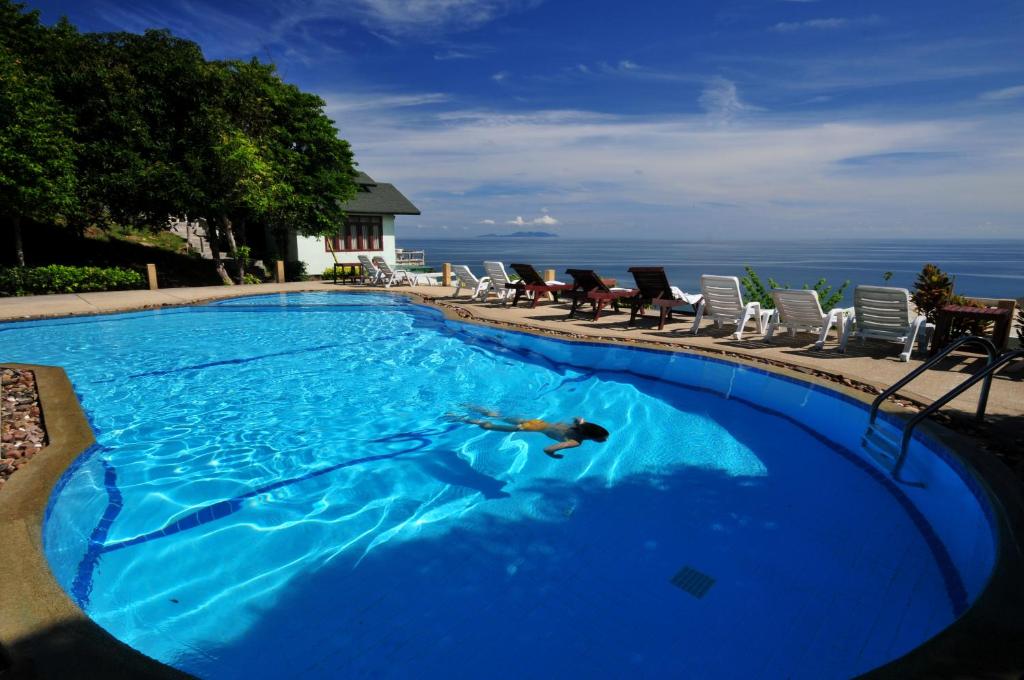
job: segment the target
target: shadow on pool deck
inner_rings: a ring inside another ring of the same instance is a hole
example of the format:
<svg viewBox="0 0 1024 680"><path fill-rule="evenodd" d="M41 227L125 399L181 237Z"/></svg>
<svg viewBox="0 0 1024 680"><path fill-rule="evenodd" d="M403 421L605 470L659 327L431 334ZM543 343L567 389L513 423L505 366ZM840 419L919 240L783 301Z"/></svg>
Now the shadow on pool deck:
<svg viewBox="0 0 1024 680"><path fill-rule="evenodd" d="M0 677L4 680L36 680L40 678L99 678L117 680L124 679L151 678L155 680L187 680L190 676L173 668L159 664L116 641L90 620L81 619L58 622L29 636L12 641L9 650L0 649ZM11 666L13 659L18 661L16 666Z"/></svg>

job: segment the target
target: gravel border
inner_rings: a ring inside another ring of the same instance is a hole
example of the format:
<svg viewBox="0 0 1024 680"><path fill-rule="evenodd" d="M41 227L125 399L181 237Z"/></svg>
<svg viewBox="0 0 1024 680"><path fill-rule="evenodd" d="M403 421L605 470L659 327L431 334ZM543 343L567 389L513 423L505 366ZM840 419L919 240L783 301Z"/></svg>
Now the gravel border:
<svg viewBox="0 0 1024 680"><path fill-rule="evenodd" d="M9 368L0 368L0 489L14 472L28 463L30 459L45 447L47 440L33 371Z"/></svg>

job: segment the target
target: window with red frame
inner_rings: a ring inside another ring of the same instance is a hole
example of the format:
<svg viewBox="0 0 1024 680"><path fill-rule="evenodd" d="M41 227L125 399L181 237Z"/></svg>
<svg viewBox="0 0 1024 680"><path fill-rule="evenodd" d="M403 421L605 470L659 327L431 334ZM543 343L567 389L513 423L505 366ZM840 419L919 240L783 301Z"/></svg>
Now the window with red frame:
<svg viewBox="0 0 1024 680"><path fill-rule="evenodd" d="M360 251L381 251L383 247L382 233L383 229L382 216L349 215L346 220L346 224L336 235L325 238L325 252L330 252L333 248L334 252Z"/></svg>

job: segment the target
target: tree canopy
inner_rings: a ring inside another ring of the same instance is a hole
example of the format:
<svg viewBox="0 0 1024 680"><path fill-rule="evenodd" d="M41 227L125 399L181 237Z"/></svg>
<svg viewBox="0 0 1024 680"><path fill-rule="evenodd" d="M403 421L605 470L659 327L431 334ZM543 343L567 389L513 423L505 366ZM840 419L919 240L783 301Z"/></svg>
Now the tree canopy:
<svg viewBox="0 0 1024 680"><path fill-rule="evenodd" d="M206 61L199 46L163 30L129 33L81 33L65 19L48 28L22 4L0 0L0 196L5 204L0 217L17 228L22 221L67 225L79 229L116 223L160 229L173 217L204 218L217 245L235 255L255 225L272 238L263 240L268 256L288 228L307 236L332 233L344 217L340 204L354 196L356 171L351 150L325 113L323 100L283 81L273 65L257 61ZM238 257L238 278L242 278L244 257Z"/></svg>

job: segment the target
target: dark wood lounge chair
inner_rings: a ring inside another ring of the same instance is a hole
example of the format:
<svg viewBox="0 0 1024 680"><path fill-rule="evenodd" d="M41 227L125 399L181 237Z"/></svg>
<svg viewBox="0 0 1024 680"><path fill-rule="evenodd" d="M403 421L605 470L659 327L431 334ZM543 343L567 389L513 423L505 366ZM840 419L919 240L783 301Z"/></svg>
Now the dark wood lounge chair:
<svg viewBox="0 0 1024 680"><path fill-rule="evenodd" d="M638 291L631 289L612 290L593 270L569 269L565 272L574 278L573 288L565 293L572 298L572 304L568 318L573 318L581 302L589 302L594 310L594 321L598 320L603 309L610 301L615 311L619 311L619 300L636 295Z"/></svg>
<svg viewBox="0 0 1024 680"><path fill-rule="evenodd" d="M675 298L663 267L633 267L628 270L634 277L639 293L630 300L632 308L628 325L633 325L638 314L643 317L645 306L650 305L658 307L660 311L658 330L663 330L666 319L670 317L674 308L685 305L690 305L695 307L693 303Z"/></svg>
<svg viewBox="0 0 1024 680"><path fill-rule="evenodd" d="M573 290L573 284L548 284L531 264L511 263L511 268L520 276L520 281L506 285L514 288L516 292L512 303L515 307L522 297L532 294L531 309L538 305L543 294L551 293L557 303L559 292Z"/></svg>

